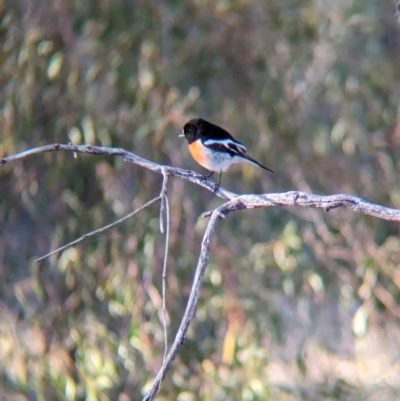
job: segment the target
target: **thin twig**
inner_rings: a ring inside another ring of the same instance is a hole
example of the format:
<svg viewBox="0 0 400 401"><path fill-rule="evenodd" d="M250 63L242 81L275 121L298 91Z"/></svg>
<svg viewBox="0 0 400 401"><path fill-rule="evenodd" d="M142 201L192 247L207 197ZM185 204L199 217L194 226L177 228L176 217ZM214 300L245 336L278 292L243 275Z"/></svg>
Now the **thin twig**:
<svg viewBox="0 0 400 401"><path fill-rule="evenodd" d="M163 175L163 185L161 195L160 220L161 222L164 218L164 209L165 211L166 228L165 239L165 248L163 264L162 277L162 299L163 319L164 341L164 345L163 370L164 368L167 354L168 350L168 336L167 325L168 327L167 319L168 317L166 307L166 276L169 245L170 221L170 213L168 195L167 190L168 178L168 174L164 170Z"/></svg>
<svg viewBox="0 0 400 401"><path fill-rule="evenodd" d="M162 233L164 233L164 221L163 223L164 218L165 202L167 191L168 177L168 173L167 173L164 168L162 172L163 176L163 180L162 187L160 195L161 199L160 208L159 226L161 234Z"/></svg>
<svg viewBox="0 0 400 401"><path fill-rule="evenodd" d="M158 196L140 207L132 212L110 224L85 234L79 238L63 246L52 251L51 252L36 259L35 262L39 262L44 259L53 255L67 248L77 244L85 239L100 233L128 219L149 206L161 199L160 196Z"/></svg>

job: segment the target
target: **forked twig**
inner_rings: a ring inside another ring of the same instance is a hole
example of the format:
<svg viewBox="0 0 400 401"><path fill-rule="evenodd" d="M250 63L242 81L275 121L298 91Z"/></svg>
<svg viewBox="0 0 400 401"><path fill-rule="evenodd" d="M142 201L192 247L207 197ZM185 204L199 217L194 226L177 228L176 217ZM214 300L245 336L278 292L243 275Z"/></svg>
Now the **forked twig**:
<svg viewBox="0 0 400 401"><path fill-rule="evenodd" d="M172 345L158 374L154 381L152 386L144 398L143 401L149 401L153 399L159 388L164 377L170 366L184 342L189 325L193 317L198 300L205 271L208 264L211 242L214 234L217 221L222 217L218 207L212 214L203 237L200 254L187 306L179 328Z"/></svg>

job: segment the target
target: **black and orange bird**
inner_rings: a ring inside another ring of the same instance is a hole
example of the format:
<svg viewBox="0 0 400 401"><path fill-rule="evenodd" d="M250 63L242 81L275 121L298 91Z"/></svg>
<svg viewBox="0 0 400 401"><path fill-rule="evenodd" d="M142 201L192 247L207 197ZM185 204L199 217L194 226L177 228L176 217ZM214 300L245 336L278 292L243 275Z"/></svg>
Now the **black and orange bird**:
<svg viewBox="0 0 400 401"><path fill-rule="evenodd" d="M272 170L264 166L256 160L247 154L246 147L241 143L232 137L230 133L221 127L205 120L200 118L193 118L186 123L183 128L180 137L185 137L188 143L190 153L195 161L212 172L207 177L211 177L214 172L220 172L219 179L217 186L220 186L222 172L227 170L232 164L240 162L247 162L259 167L272 173L274 173Z"/></svg>

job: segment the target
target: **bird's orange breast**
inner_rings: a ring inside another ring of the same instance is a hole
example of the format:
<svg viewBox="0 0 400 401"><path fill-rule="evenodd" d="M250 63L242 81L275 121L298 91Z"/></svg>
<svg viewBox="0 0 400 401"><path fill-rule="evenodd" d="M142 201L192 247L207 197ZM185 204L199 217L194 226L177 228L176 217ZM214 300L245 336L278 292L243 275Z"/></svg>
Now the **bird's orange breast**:
<svg viewBox="0 0 400 401"><path fill-rule="evenodd" d="M201 142L201 140L196 140L198 141L193 142L188 145L190 153L196 162L203 166L205 166L206 163L207 165L207 153L204 148L204 146Z"/></svg>

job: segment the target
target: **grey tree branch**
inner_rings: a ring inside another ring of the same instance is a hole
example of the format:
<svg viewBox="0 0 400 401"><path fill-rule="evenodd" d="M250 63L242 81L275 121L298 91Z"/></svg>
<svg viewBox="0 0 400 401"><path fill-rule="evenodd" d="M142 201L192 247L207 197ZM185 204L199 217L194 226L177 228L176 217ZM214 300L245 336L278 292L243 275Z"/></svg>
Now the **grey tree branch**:
<svg viewBox="0 0 400 401"><path fill-rule="evenodd" d="M231 200L236 199L237 203L233 203L237 209L234 210L276 206L299 206L306 207L321 208L327 211L339 207L347 207L357 212L368 215L387 220L400 221L400 210L386 207L371 203L355 196L343 194L324 196L326 195L316 195L298 191L292 191L284 193L253 195L238 195L227 190L222 187L218 187L214 193L215 184L212 180L192 171L158 164L145 159L123 149L119 148L112 148L88 145L52 144L27 150L1 159L0 162L1 165L35 155L47 152L58 151L65 151L98 155L122 156L125 160L151 170L160 174L165 174L182 178L194 183L207 189L216 195L226 200Z"/></svg>
<svg viewBox="0 0 400 401"><path fill-rule="evenodd" d="M215 231L217 221L224 217L230 212L247 209L277 206L297 206L323 209L327 212L337 207L346 207L360 213L391 221L400 221L400 210L374 204L352 195L341 194L335 195L318 195L297 191L256 195L254 194L238 195L219 186L215 192L215 185L213 181L195 172L154 163L122 149L114 148L106 148L94 146L82 146L54 144L29 150L1 159L0 164L4 164L38 154L54 151L66 151L99 155L121 156L125 160L149 169L163 175L163 187L159 196L150 202L161 201L160 220L163 218L164 208L168 217L169 211L167 192L167 177L172 176L183 178L207 189L227 201L212 211L204 213L203 217L210 217L202 242L201 249L189 299L178 331L151 388L144 398L145 401L153 400L164 378L184 341L190 323L193 317L198 300L203 278L208 262L211 242ZM167 253L164 259L163 275L165 273ZM169 224L167 219L167 235L169 231ZM160 222L160 229L164 225Z"/></svg>
<svg viewBox="0 0 400 401"><path fill-rule="evenodd" d="M113 148L97 146L87 145L57 144L52 144L31 149L0 159L0 165L32 156L48 152L65 151L76 153L80 153L96 155L120 156L125 160L163 175L163 171L169 175L183 178L214 192L215 184L212 180L202 175L192 171L168 166L162 165L149 161L121 148ZM227 200L231 199L237 196L237 195L221 187L216 190L215 194L220 197Z"/></svg>
<svg viewBox="0 0 400 401"><path fill-rule="evenodd" d="M371 203L353 195L342 194L332 195L318 195L297 191L291 191L284 193L276 193L256 195L239 195L227 203L228 212L239 210L259 208L275 206L298 206L323 209L327 212L338 207L346 207L362 214L373 216L381 219L393 221L400 221L400 210L386 207ZM206 217L212 214L212 211L203 213L202 217Z"/></svg>
<svg viewBox="0 0 400 401"><path fill-rule="evenodd" d="M154 381L153 385L144 398L143 401L148 401L153 400L170 366L184 342L187 331L194 314L198 300L205 271L208 264L211 242L214 234L217 221L224 215L219 211L224 209L225 204L224 204L212 212L211 217L203 237L200 254L187 306L179 328L172 345L158 374Z"/></svg>

